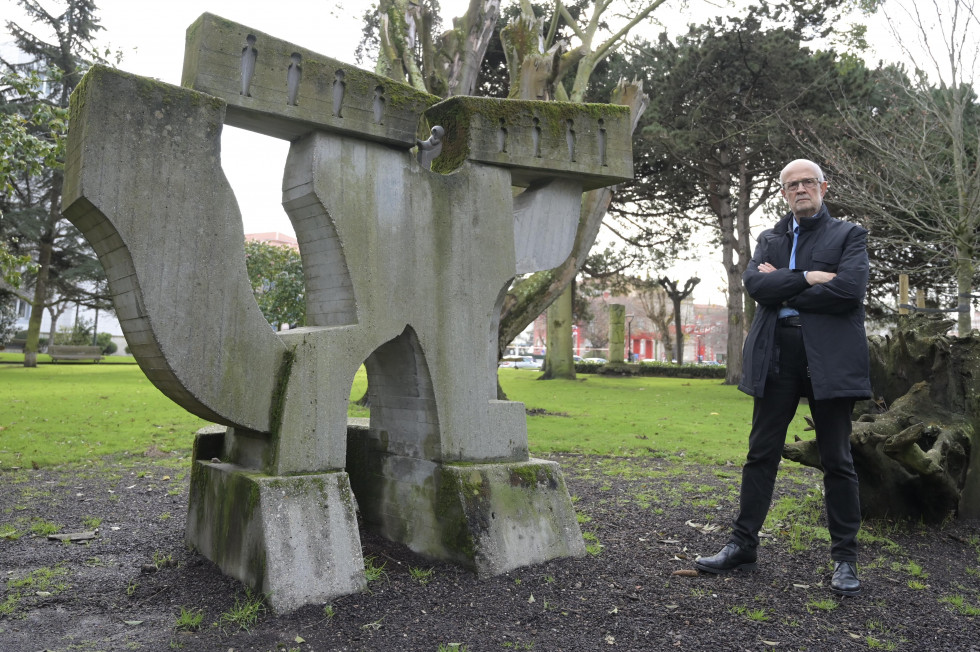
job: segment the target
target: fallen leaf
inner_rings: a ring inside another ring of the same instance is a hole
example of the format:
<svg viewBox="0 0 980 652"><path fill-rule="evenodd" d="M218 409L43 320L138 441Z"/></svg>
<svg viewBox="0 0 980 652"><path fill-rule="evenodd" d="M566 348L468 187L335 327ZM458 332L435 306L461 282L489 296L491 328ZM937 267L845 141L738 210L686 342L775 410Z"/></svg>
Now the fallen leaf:
<svg viewBox="0 0 980 652"><path fill-rule="evenodd" d="M761 642L765 644L765 645L774 646L778 646L780 642L762 640Z"/></svg>
<svg viewBox="0 0 980 652"><path fill-rule="evenodd" d="M798 584L794 583L793 586L797 588L806 589L810 588L810 585L806 584Z"/></svg>
<svg viewBox="0 0 980 652"><path fill-rule="evenodd" d="M716 532L721 529L721 525L715 525L700 523L696 523L693 521L688 521L683 524L696 529L694 530L699 530L705 534L711 534L712 532Z"/></svg>
<svg viewBox="0 0 980 652"><path fill-rule="evenodd" d="M294 638L294 642L301 644L306 642L305 639L298 635Z"/></svg>
<svg viewBox="0 0 980 652"><path fill-rule="evenodd" d="M531 594L528 600L528 603L534 603L535 601L533 594Z"/></svg>
<svg viewBox="0 0 980 652"><path fill-rule="evenodd" d="M615 643L615 637L611 635L606 635L604 641L609 645L614 645Z"/></svg>
<svg viewBox="0 0 980 652"><path fill-rule="evenodd" d="M699 573L695 570L691 569L680 569L672 572L672 576L693 577L697 577Z"/></svg>
<svg viewBox="0 0 980 652"><path fill-rule="evenodd" d="M132 626L136 626L141 624L144 622L141 620L127 620L122 622L125 624Z"/></svg>

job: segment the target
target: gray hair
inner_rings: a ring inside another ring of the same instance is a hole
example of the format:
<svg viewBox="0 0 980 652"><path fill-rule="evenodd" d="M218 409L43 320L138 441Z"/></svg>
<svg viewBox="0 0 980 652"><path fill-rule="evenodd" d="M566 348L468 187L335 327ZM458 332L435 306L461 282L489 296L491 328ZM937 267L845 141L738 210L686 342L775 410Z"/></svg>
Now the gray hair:
<svg viewBox="0 0 980 652"><path fill-rule="evenodd" d="M820 166L816 163L807 159L796 159L787 164L780 173L780 183L782 183L786 170L795 164L804 163L813 168L817 179L822 182L826 180L823 172Z"/></svg>

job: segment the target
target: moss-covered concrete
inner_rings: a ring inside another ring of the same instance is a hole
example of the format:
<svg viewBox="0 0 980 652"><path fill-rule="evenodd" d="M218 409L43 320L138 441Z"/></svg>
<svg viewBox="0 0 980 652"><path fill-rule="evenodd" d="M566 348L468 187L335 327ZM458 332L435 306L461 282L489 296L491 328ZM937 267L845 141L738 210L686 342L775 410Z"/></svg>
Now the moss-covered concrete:
<svg viewBox="0 0 980 652"><path fill-rule="evenodd" d="M460 564L482 575L492 575L558 557L584 555L584 545L563 477L557 464L539 459L516 463L437 463L384 453L373 447L369 428L353 427L348 430L349 469L353 488L366 526L387 538L403 543L419 554Z"/></svg>
<svg viewBox="0 0 980 652"><path fill-rule="evenodd" d="M319 128L326 128L407 148L414 147L419 114L427 107L437 102L439 98L389 78L372 73L298 46L255 29L205 12L187 31L182 85L219 97L228 102L227 123L276 137L293 140ZM241 94L241 62L243 49L249 36L254 37L254 46L260 53L255 62L254 74L248 95ZM302 69L296 104L288 104L286 77L293 55L299 55ZM335 82L342 85L343 102L338 116L334 109Z"/></svg>
<svg viewBox="0 0 980 652"><path fill-rule="evenodd" d="M619 183L633 177L628 107L615 105L533 101L461 96L447 99L427 109L424 114L427 123L442 126L446 131L440 156L433 161L432 170L446 175L457 169L466 160L484 162L512 169L515 185L527 186L546 178L565 175L581 180L585 190Z"/></svg>
<svg viewBox="0 0 980 652"><path fill-rule="evenodd" d="M90 241L106 270L117 314L138 362L154 384L186 409L226 428L201 436L195 444L187 539L225 571L272 597L277 610L314 602L364 586L347 466L367 524L427 555L455 561L484 574L585 551L566 489L555 464L529 460L524 406L495 398L498 322L503 296L513 276L548 268L570 255L584 187L622 181L630 167L628 111L618 107L467 99L446 102L427 120L446 119L457 140L447 144L445 175L423 168L409 152L432 96L207 13L189 30L184 82L192 91L98 67L80 84L72 109L64 211ZM308 322L302 327L275 333L258 311L245 270L241 215L220 166L220 136L224 123L291 140L283 181L283 205L293 223L303 259ZM351 382L362 363L367 367L372 408L367 435L354 443L345 438ZM253 46L259 52L252 74L243 53Z"/></svg>
<svg viewBox="0 0 980 652"><path fill-rule="evenodd" d="M90 242L104 267L121 327L143 371L158 388L185 409L212 422L268 431L274 374L262 372L277 360L284 346L269 327L254 301L245 268L242 224L232 192L220 168L220 139L225 103L216 97L97 65L88 72L73 94L62 210Z"/></svg>
<svg viewBox="0 0 980 652"><path fill-rule="evenodd" d="M340 472L282 477L270 476L230 464L195 458L192 468L186 536L187 543L213 561L225 572L263 595L274 610L284 612L312 602L326 602L335 597L364 589L366 585L353 499L347 474ZM200 452L213 446L213 434L207 434L195 449Z"/></svg>

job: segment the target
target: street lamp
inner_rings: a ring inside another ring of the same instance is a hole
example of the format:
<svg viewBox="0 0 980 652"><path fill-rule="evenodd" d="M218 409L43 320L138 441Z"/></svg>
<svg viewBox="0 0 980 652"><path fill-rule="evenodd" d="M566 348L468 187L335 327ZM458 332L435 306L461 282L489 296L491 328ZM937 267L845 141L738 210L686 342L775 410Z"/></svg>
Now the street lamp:
<svg viewBox="0 0 980 652"><path fill-rule="evenodd" d="M704 333L700 316L697 316L695 320L695 327L694 331L696 336L696 340L695 361L699 363L703 362L703 335Z"/></svg>

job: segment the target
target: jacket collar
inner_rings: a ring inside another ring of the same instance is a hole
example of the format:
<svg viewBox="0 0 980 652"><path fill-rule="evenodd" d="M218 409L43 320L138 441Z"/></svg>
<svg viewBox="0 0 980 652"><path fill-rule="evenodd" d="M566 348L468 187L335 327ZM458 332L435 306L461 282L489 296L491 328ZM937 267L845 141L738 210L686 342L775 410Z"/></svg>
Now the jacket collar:
<svg viewBox="0 0 980 652"><path fill-rule="evenodd" d="M829 219L829 212L825 203L823 204L817 214L811 217L800 218L800 227L801 231L805 231L814 230ZM792 235L793 229L795 222L794 217L792 213L788 213L778 222L774 228L774 232L785 235Z"/></svg>

